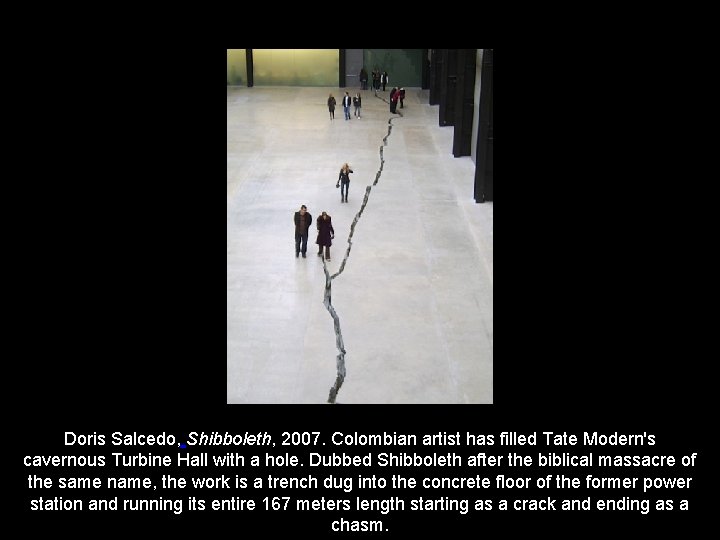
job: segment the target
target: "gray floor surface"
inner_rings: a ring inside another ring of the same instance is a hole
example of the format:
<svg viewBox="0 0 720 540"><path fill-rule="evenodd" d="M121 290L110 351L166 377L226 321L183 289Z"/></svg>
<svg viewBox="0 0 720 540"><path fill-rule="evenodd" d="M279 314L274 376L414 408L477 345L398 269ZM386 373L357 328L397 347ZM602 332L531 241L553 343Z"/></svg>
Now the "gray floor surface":
<svg viewBox="0 0 720 540"><path fill-rule="evenodd" d="M344 120L342 106L336 108L334 121L330 121L326 101L331 91L340 105L344 92L336 88L274 87L227 87L227 403L326 403L341 371L345 374L336 403L493 403L493 203L477 204L473 201L474 165L470 157L452 157L453 127L438 127L438 107L429 107L427 91L410 87L401 116L389 114L389 92L363 91L362 119ZM330 261L317 256L315 226L311 227L307 258L295 258L293 215L304 203L315 220L323 210L332 216L335 232ZM348 204L340 203L340 190L334 187L343 162L352 166ZM327 280L338 324L324 304Z"/></svg>

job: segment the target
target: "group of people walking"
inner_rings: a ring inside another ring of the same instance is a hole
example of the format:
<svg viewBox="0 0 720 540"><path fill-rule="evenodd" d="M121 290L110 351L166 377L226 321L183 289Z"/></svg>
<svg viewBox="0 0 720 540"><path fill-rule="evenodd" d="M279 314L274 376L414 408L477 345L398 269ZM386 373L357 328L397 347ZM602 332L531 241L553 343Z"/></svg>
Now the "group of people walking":
<svg viewBox="0 0 720 540"><path fill-rule="evenodd" d="M351 98L348 92L346 92L342 102L345 120L350 120L350 106L354 105L354 114L357 119L361 118L361 113L362 101L361 94L358 92L355 96ZM330 93L327 102L329 111L330 119L334 121L334 112L336 104L336 100L332 93Z"/></svg>
<svg viewBox="0 0 720 540"><path fill-rule="evenodd" d="M380 72L380 70L376 68L372 73L373 87L376 94L380 89L381 84L383 93L386 89L386 86L389 82L389 76L387 71Z"/></svg>
<svg viewBox="0 0 720 540"><path fill-rule="evenodd" d="M382 84L382 90L385 91L385 87L389 82L389 77L387 71L382 72L376 67L372 72L372 86L376 93ZM362 90L367 90L368 76L366 69L363 67L360 72L359 77Z"/></svg>
<svg viewBox="0 0 720 540"><path fill-rule="evenodd" d="M307 210L306 205L302 205L299 211L295 212L294 216L295 232L295 255L297 259L301 253L303 258L306 258L307 244L310 226L312 225L312 216ZM324 247L326 260L331 260L330 255L330 249L334 235L334 229L332 225L332 218L324 210L316 221L318 251L317 255L322 256ZM354 173L347 162L341 168L337 182L335 186L341 188L341 202L348 202L348 194L350 181L349 174Z"/></svg>
<svg viewBox="0 0 720 540"><path fill-rule="evenodd" d="M352 98L347 91L345 95L342 99L342 103L345 120L351 120L350 107L354 105L354 116L359 119L361 118L362 97L359 92ZM376 68L372 73L372 83L376 96L381 85L384 92L389 81L389 77L387 71L381 72ZM400 101L400 108L404 108L405 89L394 87L390 92L390 112L396 114L397 102ZM330 93L327 102L329 111L330 121L334 120L334 113L337 102L332 93ZM363 67L360 74L361 89L367 90L368 75L364 67Z"/></svg>
<svg viewBox="0 0 720 540"><path fill-rule="evenodd" d="M306 258L307 245L309 230L312 224L312 217L303 204L298 212L294 213L295 235L295 256ZM322 256L325 249L325 259L330 261L330 248L335 235L331 217L324 210L316 221L318 251L317 256ZM361 118L362 97L359 91L352 99L348 92L344 93L342 103L345 120L350 120L350 107L354 105L354 114L357 119ZM354 172L346 162L341 168L335 188L340 188L341 203L347 203L350 180L349 175ZM372 73L372 82L376 95L381 85L384 92L389 80L387 71L381 72L376 68ZM404 88L393 87L390 93L390 112L395 114L398 100L402 109L405 95ZM334 111L337 103L335 97L330 93L327 102L330 118L334 121ZM368 75L364 67L360 73L361 89L367 90Z"/></svg>

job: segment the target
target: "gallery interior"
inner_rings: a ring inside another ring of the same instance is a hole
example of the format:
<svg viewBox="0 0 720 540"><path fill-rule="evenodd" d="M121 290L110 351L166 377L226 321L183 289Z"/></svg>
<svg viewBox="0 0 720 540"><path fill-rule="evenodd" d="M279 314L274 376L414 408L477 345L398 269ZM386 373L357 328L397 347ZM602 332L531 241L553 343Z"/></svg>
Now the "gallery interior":
<svg viewBox="0 0 720 540"><path fill-rule="evenodd" d="M493 403L493 49L227 49L227 404L457 404ZM334 231L329 250L318 255L318 219L324 211ZM296 214L306 205L307 247L296 243ZM350 105L348 120L342 103L345 96L362 98L359 110ZM350 166L349 184L337 187L340 169L346 163ZM386 75L386 88L373 89L373 72ZM331 93L336 102L333 120L328 103Z"/></svg>

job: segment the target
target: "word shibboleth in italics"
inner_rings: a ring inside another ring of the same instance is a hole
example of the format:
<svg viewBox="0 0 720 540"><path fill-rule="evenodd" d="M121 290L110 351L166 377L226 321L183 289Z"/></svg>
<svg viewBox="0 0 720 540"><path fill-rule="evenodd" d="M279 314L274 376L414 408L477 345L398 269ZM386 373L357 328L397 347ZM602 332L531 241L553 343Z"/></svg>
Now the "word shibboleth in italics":
<svg viewBox="0 0 720 540"><path fill-rule="evenodd" d="M320 432L282 432L280 444L284 446L309 446L331 444L337 446L431 446L435 445L450 446L495 446L537 446L539 441L544 442L546 446L574 446L581 443L586 446L617 446L621 445L644 446L653 446L656 442L656 435L645 432L641 434L621 434L617 432L609 434L594 432L583 432L581 440L578 435L545 431L539 435L535 432L527 435L514 432L502 432L498 434L451 433L443 432L421 435L392 432L372 433L346 433L335 431L327 438ZM146 434L114 432L108 436L94 432L90 434L78 434L74 432L65 432L65 446L103 446L109 443L115 446L220 446L276 446L271 434L267 432L250 433L208 432L198 432L194 431L189 433L186 439L181 441L174 435L163 432L158 434Z"/></svg>
<svg viewBox="0 0 720 540"><path fill-rule="evenodd" d="M204 446L224 445L243 446L268 446L273 445L271 435L267 432L235 434L214 432L209 433L201 432L190 432L186 440L181 441L174 435L163 432L159 434L139 434L135 432L127 434L120 432L113 432L109 437L95 432L91 434L77 434L73 432L65 432L65 446L106 446L109 439L110 445L119 446L193 446L197 445Z"/></svg>
<svg viewBox="0 0 720 540"><path fill-rule="evenodd" d="M345 466L368 467L438 467L530 465L532 460L530 456L481 452L467 457L467 462L456 452L434 452L428 455L411 451L409 447L532 447L540 444L553 451L537 454L536 466L564 466L583 467L604 466L671 466L675 465L673 456L606 456L583 453L562 452L563 447L584 446L655 446L656 436L646 432L635 434L584 432L580 435L547 431L522 434L515 432L502 432L498 434L477 434L469 432L442 432L420 435L394 432L365 433L282 432L276 441L269 432L191 432L181 437L168 433L147 434L115 432L108 435L95 432L90 434L67 431L63 434L65 446L95 447L108 445L132 447L174 447L180 450L174 459L164 453L161 448L155 454L148 452L136 454L113 452L107 458L109 464L119 467L187 466L191 467L216 466L245 466L245 456L237 452L210 456L205 452L187 452L190 447L255 446L274 447L278 444L282 446L313 448L325 447L323 452L309 452L307 463L302 463L299 457L291 454L279 455L266 454L262 463L254 462L250 465L330 467ZM106 456L25 456L25 466L106 466ZM372 447L392 447L394 452L378 452ZM351 454L329 450L333 448L353 450ZM358 447L370 449L367 454L358 454Z"/></svg>
<svg viewBox="0 0 720 540"><path fill-rule="evenodd" d="M255 432L240 430L178 433L64 432L64 446L73 448L69 455L24 455L24 464L28 469L28 489L43 496L48 489L93 489L103 487L110 491L111 498L89 499L40 496L30 499L30 510L103 510L184 512L205 510L326 511L378 512L383 516L396 511L450 511L465 514L478 510L632 510L647 514L652 510L688 509L688 498L677 501L666 490L688 490L695 484L690 467L696 466L697 452L665 456L654 433L587 432L575 433L546 431L481 433L440 431L432 433L315 431ZM332 531L388 531L384 521L349 521L339 516L328 525ZM58 479L42 469L54 467L118 468L107 478L87 469L77 476L58 471ZM559 499L554 491L536 500L522 493L529 489L558 489ZM188 497L168 498L155 491L188 488ZM228 490L228 494L204 498L201 489ZM600 493L580 498L572 494L577 488ZM478 490L472 497L455 497L456 490ZM137 497L123 490L146 490L154 496ZM218 474L212 467L245 469ZM178 467L179 471L162 470L155 478L151 469ZM255 467L273 467L269 473L252 472ZM366 491L381 495L368 499L362 494ZM256 490L274 490L266 496ZM284 490L299 490L300 497ZM647 468L648 473L629 468ZM232 490L249 490L236 495ZM429 491L415 494L414 489Z"/></svg>

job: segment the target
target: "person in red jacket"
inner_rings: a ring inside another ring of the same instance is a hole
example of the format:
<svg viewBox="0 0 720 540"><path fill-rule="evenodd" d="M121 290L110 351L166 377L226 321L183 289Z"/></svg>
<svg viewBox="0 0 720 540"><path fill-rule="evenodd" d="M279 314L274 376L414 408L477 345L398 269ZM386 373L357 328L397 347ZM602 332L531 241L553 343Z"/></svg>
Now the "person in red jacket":
<svg viewBox="0 0 720 540"><path fill-rule="evenodd" d="M396 114L397 103L399 98L399 92L397 88L393 88L390 95L390 112Z"/></svg>

